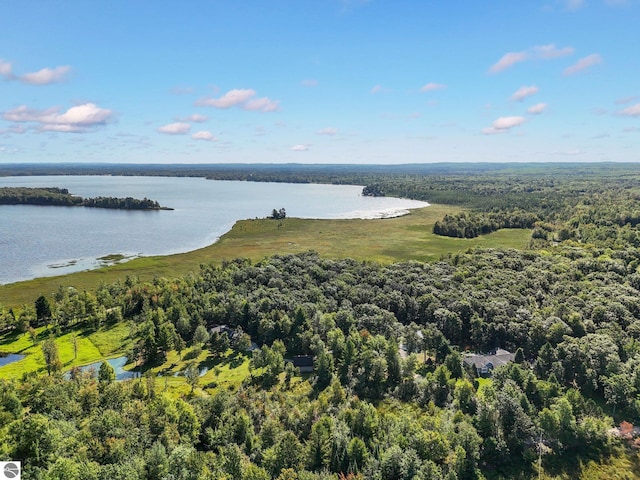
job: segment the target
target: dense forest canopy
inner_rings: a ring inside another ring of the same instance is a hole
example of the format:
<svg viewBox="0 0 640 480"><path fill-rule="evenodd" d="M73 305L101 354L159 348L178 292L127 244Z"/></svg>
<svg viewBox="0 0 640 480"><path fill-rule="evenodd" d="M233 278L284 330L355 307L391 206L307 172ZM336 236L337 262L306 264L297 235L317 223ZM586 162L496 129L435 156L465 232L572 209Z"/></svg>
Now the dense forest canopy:
<svg viewBox="0 0 640 480"><path fill-rule="evenodd" d="M71 194L67 189L54 187L46 188L14 187L0 187L0 205L29 205L52 206L82 206L92 208L100 208L134 210L158 210L162 209L166 210L169 208L163 207L156 201L145 198L141 200L130 197L123 198L107 197L85 198Z"/></svg>
<svg viewBox="0 0 640 480"><path fill-rule="evenodd" d="M428 479L537 478L539 460L548 478L576 478L593 464L631 479L640 462L630 426L640 420L640 182L634 165L615 166L598 165L542 173L534 166L490 168L470 176L460 171L425 176L403 173L375 178L376 192L465 205L465 213L442 220L441 228L475 228L491 221L503 228L533 228L528 250L478 249L445 256L435 263L406 262L388 265L344 259L331 261L313 252L274 256L255 263L239 258L208 266L185 276L142 282L130 277L90 292L61 287L16 310L0 307L0 328L8 337L40 342L47 366L18 380L0 381L0 456L23 460L27 478L58 479L341 479ZM74 370L69 381L63 378L54 340L69 331L92 332L125 323L129 328L127 356L143 370L173 358L206 359L227 366L248 363L248 372L233 389L198 382L199 360L192 360L184 374L191 391L177 396L164 389L162 379L150 375L119 383L106 363L95 377ZM514 361L495 369L491 378L483 378L463 361L467 352L488 352L499 347L515 354ZM314 372L304 376L286 360L303 354L314 358Z"/></svg>

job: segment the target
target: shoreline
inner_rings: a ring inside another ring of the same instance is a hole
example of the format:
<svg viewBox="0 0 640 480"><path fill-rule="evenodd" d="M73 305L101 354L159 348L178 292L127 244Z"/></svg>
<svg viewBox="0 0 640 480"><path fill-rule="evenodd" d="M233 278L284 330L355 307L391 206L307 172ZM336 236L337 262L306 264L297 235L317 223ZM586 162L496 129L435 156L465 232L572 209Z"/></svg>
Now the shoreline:
<svg viewBox="0 0 640 480"><path fill-rule="evenodd" d="M46 262L44 272L51 273L47 275L36 275L12 281L0 283L0 287L5 287L22 283L47 279L52 279L80 273L94 272L120 265L125 265L139 259L152 258L163 258L196 253L196 252L213 247L226 235L230 233L239 223L257 219L239 219L226 231L215 238L212 242L208 242L196 248L159 254L145 254L125 252L114 252L89 258L85 257L54 260ZM398 218L410 215L412 210L418 210L430 207L429 203L423 202L423 206L412 208L406 208L396 207L372 211L360 211L348 212L343 215L327 218L287 217L291 220L314 220L323 221L338 220L342 221L357 220L381 220Z"/></svg>

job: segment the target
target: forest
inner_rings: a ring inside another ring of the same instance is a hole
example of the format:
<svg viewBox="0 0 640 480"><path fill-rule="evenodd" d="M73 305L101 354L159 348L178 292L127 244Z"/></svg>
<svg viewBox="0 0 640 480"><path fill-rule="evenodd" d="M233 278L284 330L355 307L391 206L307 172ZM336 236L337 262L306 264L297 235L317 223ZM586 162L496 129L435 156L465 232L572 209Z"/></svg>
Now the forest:
<svg viewBox="0 0 640 480"><path fill-rule="evenodd" d="M602 165L564 175L535 172L445 173L435 176L376 179L378 193L406 196L465 205L465 212L440 221L453 230L494 221L497 228L530 228L531 238L527 249L474 248L427 263L414 261L386 264L348 259L330 260L314 252L271 256L255 263L241 258L201 265L199 270L176 278L159 277L147 283L130 276L90 292L63 286L19 307L0 307L0 329L8 339L40 347L44 359L42 368L0 381L0 458L22 460L26 478L51 479L380 479L616 478L637 478L640 461L632 427L640 418L640 267L638 176L629 165L611 173ZM121 325L127 333L126 355L142 377L118 382L106 361L95 375L75 369L63 376L59 339L73 331L80 338ZM486 353L498 347L514 353L514 360L483 377L464 361L468 353ZM168 389L168 378L152 374L154 366L183 361L185 390ZM222 383L223 369L246 364L248 372L233 385ZM292 361L301 355L313 357L313 373L300 373ZM215 368L214 381L202 381L198 372L205 363Z"/></svg>
<svg viewBox="0 0 640 480"><path fill-rule="evenodd" d="M107 197L85 198L71 194L67 189L54 187L42 188L16 187L0 187L0 205L28 205L51 206L82 206L90 208L101 208L135 210L167 210L167 207L163 207L156 201L145 198L141 200L130 197L123 198Z"/></svg>

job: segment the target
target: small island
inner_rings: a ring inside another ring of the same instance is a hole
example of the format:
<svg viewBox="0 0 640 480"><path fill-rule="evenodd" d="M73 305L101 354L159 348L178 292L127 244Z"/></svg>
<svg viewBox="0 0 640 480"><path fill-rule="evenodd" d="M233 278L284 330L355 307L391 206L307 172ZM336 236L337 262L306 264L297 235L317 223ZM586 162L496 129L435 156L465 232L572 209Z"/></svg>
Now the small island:
<svg viewBox="0 0 640 480"><path fill-rule="evenodd" d="M130 210L173 210L172 208L160 206L159 202L146 198L141 200L130 197L123 198L107 197L85 198L71 194L68 189L53 187L39 188L17 187L0 187L0 205L27 205L50 206L82 206L90 208L100 208Z"/></svg>

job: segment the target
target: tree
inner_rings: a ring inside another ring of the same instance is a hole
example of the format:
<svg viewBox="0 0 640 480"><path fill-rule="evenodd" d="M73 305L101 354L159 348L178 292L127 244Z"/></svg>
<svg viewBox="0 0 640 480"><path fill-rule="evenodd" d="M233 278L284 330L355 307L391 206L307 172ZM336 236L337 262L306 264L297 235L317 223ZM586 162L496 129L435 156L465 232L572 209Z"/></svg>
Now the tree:
<svg viewBox="0 0 640 480"><path fill-rule="evenodd" d="M57 345L54 339L50 338L42 342L42 350L47 370L50 375L61 370L62 366L59 358Z"/></svg>
<svg viewBox="0 0 640 480"><path fill-rule="evenodd" d="M116 380L116 375L115 370L111 364L107 361L103 361L101 365L98 372L98 380L101 385L106 385L111 383Z"/></svg>
<svg viewBox="0 0 640 480"><path fill-rule="evenodd" d="M46 297L42 295L37 298L35 302L35 306L36 318L38 322L47 322L51 317L51 309L50 304Z"/></svg>
<svg viewBox="0 0 640 480"><path fill-rule="evenodd" d="M207 342L209 341L209 334L205 326L203 325L198 325L194 333L193 340L193 345L202 345Z"/></svg>
<svg viewBox="0 0 640 480"><path fill-rule="evenodd" d="M184 375L188 383L191 387L191 393L193 394L194 390L197 385L199 381L199 369L192 363L187 366L185 370Z"/></svg>
<svg viewBox="0 0 640 480"><path fill-rule="evenodd" d="M333 356L324 349L323 348L322 350L318 355L315 363L316 383L315 387L319 390L322 390L330 384L333 377Z"/></svg>
<svg viewBox="0 0 640 480"><path fill-rule="evenodd" d="M273 209L270 217L269 218L277 220L285 219L286 217L286 211L284 208L278 209L280 210Z"/></svg>

